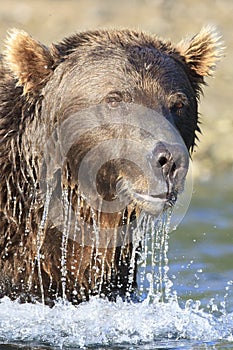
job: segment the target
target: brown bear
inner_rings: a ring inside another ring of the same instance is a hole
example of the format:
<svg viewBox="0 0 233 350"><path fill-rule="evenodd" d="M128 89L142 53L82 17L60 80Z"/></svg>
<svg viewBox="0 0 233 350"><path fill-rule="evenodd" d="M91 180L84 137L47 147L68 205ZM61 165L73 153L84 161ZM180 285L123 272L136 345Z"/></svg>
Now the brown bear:
<svg viewBox="0 0 233 350"><path fill-rule="evenodd" d="M188 166L188 156L195 145L196 134L199 130L197 104L205 76L211 75L221 55L221 48L218 37L212 28L206 27L192 38L174 45L155 36L133 30L103 30L83 32L69 37L49 48L41 44L23 31L12 30L6 42L6 49L1 58L0 77L0 165L0 295L23 300L41 300L49 303L59 297L77 303L89 299L90 295L104 296L113 299L118 295L129 296L136 288L137 256L140 252L140 236L136 241L134 236L142 212L155 216L172 207L183 188Z"/></svg>

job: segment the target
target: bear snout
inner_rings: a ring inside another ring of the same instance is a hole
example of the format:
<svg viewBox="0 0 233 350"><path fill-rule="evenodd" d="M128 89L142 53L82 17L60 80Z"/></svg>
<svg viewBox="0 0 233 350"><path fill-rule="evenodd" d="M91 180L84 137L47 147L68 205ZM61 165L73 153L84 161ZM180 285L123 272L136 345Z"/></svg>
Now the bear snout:
<svg viewBox="0 0 233 350"><path fill-rule="evenodd" d="M158 142L148 159L152 167L153 168L157 168L161 169L162 174L164 178L168 185L168 192L172 192L173 189L175 189L175 192L180 193L183 188L183 184L188 170L189 164L189 156L187 150L185 146L181 144L170 144L162 142Z"/></svg>
<svg viewBox="0 0 233 350"><path fill-rule="evenodd" d="M169 143L158 141L153 150L147 154L148 169L144 169L144 184L146 179L147 186L145 191L145 186L141 185L143 180L139 178L134 185L133 196L138 207L147 212L154 215L158 215L168 208L174 206L178 195L183 191L186 177L189 165L189 157L188 152L184 144L180 143Z"/></svg>

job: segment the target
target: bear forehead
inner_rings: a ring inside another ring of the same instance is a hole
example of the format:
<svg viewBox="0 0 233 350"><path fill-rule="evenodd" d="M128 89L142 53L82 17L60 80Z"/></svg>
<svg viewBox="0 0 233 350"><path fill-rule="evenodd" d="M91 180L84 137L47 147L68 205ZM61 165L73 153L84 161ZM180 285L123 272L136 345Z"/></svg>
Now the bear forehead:
<svg viewBox="0 0 233 350"><path fill-rule="evenodd" d="M126 73L125 68L129 69L128 73L134 70L143 71L149 71L153 73L153 68L157 68L155 77L159 78L158 67L160 68L160 75L162 75L162 68L170 73L170 74L180 67L184 68L179 55L169 42L164 43L155 36L147 35L142 32L137 32L126 30L117 31L117 30L103 31L80 33L66 39L61 43L55 46L60 56L67 64L67 68L74 69L75 66L83 68L93 67L102 65L102 69L107 70L111 72L115 69L119 69L123 68L123 72ZM98 73L102 71L100 69ZM93 73L95 72L93 68Z"/></svg>
<svg viewBox="0 0 233 350"><path fill-rule="evenodd" d="M73 48L71 53L65 56L64 61L59 65L55 71L55 80L57 74L60 85L64 85L64 91L67 91L66 87L78 87L79 91L87 89L86 92L103 96L113 89L133 91L136 89L146 91L150 94L158 93L159 90L166 98L174 92L181 91L188 95L194 94L184 65L163 49L158 48L150 42L133 42L121 44L117 42L104 41L100 42L99 41L89 44L86 43ZM66 85L69 80L69 86Z"/></svg>
<svg viewBox="0 0 233 350"><path fill-rule="evenodd" d="M128 61L131 63L134 69L143 69L148 70L154 66L164 67L168 69L170 67L174 70L174 65L178 63L175 59L175 50L170 48L170 44L164 45L158 40L145 40L145 37L141 34L142 38L138 35L134 41L130 36L131 40L127 40L127 37L124 32L120 32L121 35L111 37L106 40L105 35L92 37L85 41L84 40L79 43L71 39L68 41L66 51L67 55L62 52L62 54L66 60L68 59L72 65L77 64L83 65L83 64L92 66L104 60L106 64L105 68L114 68L114 62L120 67L125 65ZM109 67L107 66L107 62L112 63ZM57 50L61 53L61 47ZM172 57L172 51L174 54Z"/></svg>

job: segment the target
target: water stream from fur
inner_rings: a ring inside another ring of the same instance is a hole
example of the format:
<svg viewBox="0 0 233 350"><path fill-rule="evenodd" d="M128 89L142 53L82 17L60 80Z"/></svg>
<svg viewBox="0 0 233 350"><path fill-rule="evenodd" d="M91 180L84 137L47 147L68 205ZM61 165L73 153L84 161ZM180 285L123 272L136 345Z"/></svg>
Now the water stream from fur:
<svg viewBox="0 0 233 350"><path fill-rule="evenodd" d="M139 264L138 281L138 296L141 301L133 302L126 302L119 298L114 303L98 297L92 297L89 302L84 302L76 307L62 298L58 300L53 308L38 303L32 304L21 304L6 297L0 301L0 343L10 343L14 350L13 344L17 344L18 348L23 345L31 345L33 350L45 345L49 349L128 349L153 349L157 348L176 349L180 348L189 349L222 349L224 343L228 349L233 342L233 313L227 313L223 306L221 312L212 300L212 312L207 312L203 310L199 301L188 300L184 307L180 306L176 293L172 289L172 283L169 277L168 247L169 239L169 227L170 213L166 213L159 221L155 220L150 216L143 216L140 223L141 231L135 231L135 241L144 236ZM62 246L62 258L63 278L66 273L66 242L69 229L69 205L66 205L66 228L63 233ZM98 229L93 240L98 241ZM69 198L64 194L64 202ZM218 316L214 315L217 309L219 312ZM218 342L223 345L218 346Z"/></svg>
<svg viewBox="0 0 233 350"><path fill-rule="evenodd" d="M168 254L169 225L172 211L168 210L157 220L153 216L143 213L141 214L136 228L134 229L132 237L133 248L130 266L131 266L130 272L128 296L130 297L131 290L131 286L133 282L136 256L139 255L138 261L137 286L138 284L137 300L142 301L146 299L152 302L158 298L163 302L167 301L171 295L170 290L172 283L169 279L168 274L169 270L167 252ZM78 233L81 229L79 223L80 218L78 214L84 208L82 196L78 196L78 203L75 215L75 223L72 222L72 191L64 188L61 195L62 211L63 222L62 225L62 235L60 251L61 251L61 271L62 301L66 302L66 293L68 241L71 237L74 241ZM44 232L49 215L50 206L53 205L52 200L52 187L47 182L47 188L43 213L41 222L37 236L37 260L38 272L42 305L45 301L43 281L41 271L41 253L40 251L42 244ZM95 271L98 267L99 249L101 238L99 219L100 217L92 208L88 208L92 224L91 250L90 259L90 269ZM99 282L95 281L96 294L100 297L103 280L104 268L104 257L102 257L101 278ZM125 218L126 224L125 238L126 242L122 242L122 255L128 238L127 231L131 213L127 211L127 214ZM113 237L113 245L117 246L117 231L115 230ZM88 280L91 284L91 273ZM106 251L102 254L105 255L107 250L107 243L106 245ZM112 265L113 267L114 253L112 259ZM142 249L138 249L140 243ZM84 215L88 214L84 210ZM83 240L82 245L86 245ZM71 266L71 269L75 267Z"/></svg>
<svg viewBox="0 0 233 350"><path fill-rule="evenodd" d="M56 302L53 308L38 303L32 304L20 304L5 297L0 301L0 344L12 344L8 349L14 349L13 344L20 346L32 346L32 349L37 349L43 346L48 349L138 349L174 348L199 349L211 349L230 348L233 343L233 313L227 313L223 306L217 317L213 312L207 312L202 309L200 302L188 301L184 307L180 306L176 294L172 289L172 283L169 277L168 248L169 236L169 225L170 213L166 213L160 221L156 221L153 217L143 216L140 223L141 231L136 230L134 239L137 240L144 236L139 264L138 281L139 288L138 295L140 302L125 302L120 298L115 302L110 302L97 296L93 297L88 301L76 306L66 301L64 296ZM63 233L62 248L63 255L62 260L63 278L66 274L66 246L67 234L70 228L69 223L69 205L66 205L66 228ZM218 310L218 306L212 302L212 310ZM98 241L98 230L94 238ZM69 198L64 194L64 202ZM43 220L46 218L46 212L44 212ZM50 199L48 190L48 203ZM65 282L63 286L65 294Z"/></svg>
<svg viewBox="0 0 233 350"><path fill-rule="evenodd" d="M139 349L153 349L157 348L176 349L180 348L189 349L215 349L232 348L233 344L233 313L226 311L224 303L218 304L211 300L208 305L209 311L203 308L199 300L195 301L189 300L182 306L173 288L173 283L169 274L170 268L168 259L169 245L169 225L172 213L166 211L160 220L156 220L151 216L143 214L133 236L135 246L141 240L141 250L138 265L138 293L136 301L126 302L119 298L114 303L96 296L76 306L66 301L67 247L67 241L72 230L74 239L80 232L77 215L75 222L71 224L71 209L69 192L65 190L62 193L63 217L61 249L62 297L55 304L54 308L44 305L43 288L43 281L40 274L40 287L42 295L42 303L28 304L21 304L6 297L0 300L0 344L11 344L13 350L13 344L17 344L17 349L21 346L30 345L34 349L44 346L49 349ZM40 269L41 260L40 248L52 198L51 189L48 185L47 190L44 210L40 227L37 238L37 263ZM94 233L93 237L92 254L94 254L94 265L98 258L99 241L98 218L91 212ZM226 290L225 302L230 294L230 289L233 284L231 280ZM132 254L132 259L139 253L135 250ZM80 197L78 207L84 206ZM101 280L98 287L100 293L101 285Z"/></svg>
<svg viewBox="0 0 233 350"><path fill-rule="evenodd" d="M37 247L37 253L36 257L37 261L38 274L40 287L41 297L42 303L43 305L45 301L44 294L44 289L42 276L41 269L41 257L42 259L41 252L41 248L43 240L44 232L47 220L49 208L50 203L52 194L52 190L51 185L50 187L48 182L47 187L46 195L43 213L41 223L38 230L37 235L36 245ZM34 266L32 270L32 274L34 271Z"/></svg>

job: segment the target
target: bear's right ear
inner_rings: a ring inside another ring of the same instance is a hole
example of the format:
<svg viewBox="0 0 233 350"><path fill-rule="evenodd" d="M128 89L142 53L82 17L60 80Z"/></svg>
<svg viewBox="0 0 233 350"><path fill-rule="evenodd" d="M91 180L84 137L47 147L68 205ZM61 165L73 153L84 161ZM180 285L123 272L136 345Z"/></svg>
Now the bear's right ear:
<svg viewBox="0 0 233 350"><path fill-rule="evenodd" d="M52 72L52 67L54 63L54 60L52 55L48 48L32 38L30 35L23 31L20 31L16 29L12 29L9 33L8 37L6 41L6 47L4 55L6 64L13 75L18 81L17 86L23 86L23 90L24 94L30 93L35 93L39 91L45 84Z"/></svg>

